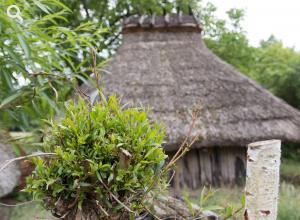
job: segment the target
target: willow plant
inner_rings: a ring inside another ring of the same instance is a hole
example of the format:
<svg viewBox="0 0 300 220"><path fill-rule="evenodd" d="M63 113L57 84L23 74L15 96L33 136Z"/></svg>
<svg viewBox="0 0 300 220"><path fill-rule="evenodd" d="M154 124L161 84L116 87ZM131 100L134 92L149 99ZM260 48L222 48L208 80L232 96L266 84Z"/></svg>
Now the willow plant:
<svg viewBox="0 0 300 220"><path fill-rule="evenodd" d="M73 12L58 0L29 0L25 1L19 0L0 0L0 110L0 116L1 124L10 129L27 130L34 127L39 127L40 118L47 117L59 112L58 102L63 102L70 93L78 81L84 80L86 74L90 73L89 68L90 50L97 50L97 42L101 37L104 31L99 24L88 22L83 22L71 28L69 26L69 21L65 18Z"/></svg>

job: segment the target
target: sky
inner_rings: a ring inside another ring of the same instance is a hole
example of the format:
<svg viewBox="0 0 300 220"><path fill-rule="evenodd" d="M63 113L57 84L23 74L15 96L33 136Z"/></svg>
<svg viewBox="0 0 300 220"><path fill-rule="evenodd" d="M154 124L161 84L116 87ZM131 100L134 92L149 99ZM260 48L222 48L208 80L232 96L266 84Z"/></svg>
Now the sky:
<svg viewBox="0 0 300 220"><path fill-rule="evenodd" d="M257 46L262 39L268 39L271 34L275 35L275 37L279 39L283 42L285 46L294 47L298 50L300 50L300 0L206 0L203 2L210 2L214 4L218 9L217 16L221 18L226 18L226 11L232 8L240 8L245 9L246 13L245 19L242 24L242 25L247 32L247 37L248 35L251 45Z"/></svg>

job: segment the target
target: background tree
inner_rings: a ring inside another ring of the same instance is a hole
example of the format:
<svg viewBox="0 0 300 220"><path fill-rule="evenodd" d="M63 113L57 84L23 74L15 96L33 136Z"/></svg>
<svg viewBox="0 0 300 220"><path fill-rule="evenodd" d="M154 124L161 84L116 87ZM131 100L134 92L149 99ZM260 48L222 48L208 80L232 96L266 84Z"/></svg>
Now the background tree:
<svg viewBox="0 0 300 220"><path fill-rule="evenodd" d="M1 125L9 129L22 130L26 130L40 126L40 118L53 115L59 112L59 103L64 101L78 81L87 71L87 63L90 58L87 54L97 46L97 39L101 39L101 35L103 31L97 23L88 22L82 23L70 28L66 16L73 12L58 0L36 1L25 1L12 0L0 2L0 103L0 117ZM20 9L21 15L21 19L8 17L7 8L11 5L17 5Z"/></svg>

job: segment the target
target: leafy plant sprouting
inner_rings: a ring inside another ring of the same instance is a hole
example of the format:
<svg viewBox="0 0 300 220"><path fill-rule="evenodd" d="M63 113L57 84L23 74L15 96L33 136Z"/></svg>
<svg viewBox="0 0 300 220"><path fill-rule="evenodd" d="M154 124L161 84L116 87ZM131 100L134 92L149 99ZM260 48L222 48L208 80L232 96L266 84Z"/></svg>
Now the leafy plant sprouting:
<svg viewBox="0 0 300 220"><path fill-rule="evenodd" d="M36 168L32 176L28 178L26 191L33 193L34 197L44 199L45 206L56 216L61 217L68 213L76 215L78 208L84 210L88 207L100 216L108 216L122 217L132 215L139 212L143 206L143 201L147 193L159 184L158 177L166 157L161 146L165 136L162 126L147 118L147 113L136 108L121 109L116 96L110 96L107 102L101 101L92 107L83 99L79 99L77 103L71 102L67 105L65 117L54 122L50 122L51 130L44 141L44 148L46 152L55 152L57 156L47 159L37 158L33 159Z"/></svg>
<svg viewBox="0 0 300 220"><path fill-rule="evenodd" d="M223 220L228 219L240 219L243 214L243 212L245 208L245 203L246 201L245 194L243 194L240 200L240 204L234 204L230 203L225 205L215 205L215 201L218 197L217 196L219 190L217 188L216 190L211 188L211 187L208 188L204 186L201 191L199 198L196 200L190 196L188 192L183 192L183 198L185 203L189 209L191 215L196 219L199 214L204 211L212 211L219 215ZM196 204L201 208L197 210L193 207Z"/></svg>

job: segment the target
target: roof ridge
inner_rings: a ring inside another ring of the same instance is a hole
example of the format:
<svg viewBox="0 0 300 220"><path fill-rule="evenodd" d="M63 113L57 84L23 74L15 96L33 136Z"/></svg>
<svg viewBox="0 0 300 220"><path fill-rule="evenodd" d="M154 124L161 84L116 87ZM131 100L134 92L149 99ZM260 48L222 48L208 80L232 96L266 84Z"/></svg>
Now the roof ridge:
<svg viewBox="0 0 300 220"><path fill-rule="evenodd" d="M197 19L192 15L185 15L181 12L177 13L168 13L164 15L158 15L154 14L150 15L133 15L128 17L124 19L123 24L123 31L126 30L133 30L140 29L138 30L155 29L162 29L166 30L175 29L180 30L180 28L186 29L193 30L197 32L201 32L202 30L201 26Z"/></svg>

